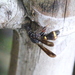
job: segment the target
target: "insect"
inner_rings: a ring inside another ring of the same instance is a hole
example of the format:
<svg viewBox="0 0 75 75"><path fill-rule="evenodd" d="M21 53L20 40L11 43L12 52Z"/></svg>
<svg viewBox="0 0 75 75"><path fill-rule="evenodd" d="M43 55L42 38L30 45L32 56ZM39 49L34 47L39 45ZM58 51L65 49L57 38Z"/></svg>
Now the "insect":
<svg viewBox="0 0 75 75"><path fill-rule="evenodd" d="M55 54L46 48L40 43L42 43L48 46L52 46L50 47L54 46L54 43L52 42L47 41L50 40L55 40L59 34L60 33L59 30L53 31L47 34L45 34L46 27L42 27L40 31L38 33L37 29L36 31L33 31L31 26L31 22L32 21L28 22L24 25L24 29L25 28L27 32L29 37L33 43L37 44L48 56L52 57L56 57L56 54ZM30 20L29 17L28 19Z"/></svg>

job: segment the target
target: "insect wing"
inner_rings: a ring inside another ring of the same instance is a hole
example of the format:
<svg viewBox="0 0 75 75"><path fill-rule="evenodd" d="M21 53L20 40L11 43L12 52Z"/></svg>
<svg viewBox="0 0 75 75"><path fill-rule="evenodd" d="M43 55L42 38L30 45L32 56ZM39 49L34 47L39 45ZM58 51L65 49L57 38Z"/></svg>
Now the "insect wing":
<svg viewBox="0 0 75 75"><path fill-rule="evenodd" d="M54 46L54 43L52 42L46 41L48 40L41 40L43 39L39 40L46 45L49 46Z"/></svg>
<svg viewBox="0 0 75 75"><path fill-rule="evenodd" d="M56 55L52 52L46 48L42 45L41 44L37 44L48 56L52 57L56 57Z"/></svg>

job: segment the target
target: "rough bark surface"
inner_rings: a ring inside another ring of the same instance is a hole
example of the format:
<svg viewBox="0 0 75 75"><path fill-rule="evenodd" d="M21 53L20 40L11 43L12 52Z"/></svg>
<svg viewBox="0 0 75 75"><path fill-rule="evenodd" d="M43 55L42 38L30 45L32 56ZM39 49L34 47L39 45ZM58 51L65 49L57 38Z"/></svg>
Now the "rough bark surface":
<svg viewBox="0 0 75 75"><path fill-rule="evenodd" d="M75 38L75 19L75 11L74 13L75 7L75 0L23 0L23 2L22 2L19 0L6 0L5 4L4 5L1 3L4 3L0 0L1 4L0 2L1 7L0 10L2 14L0 17L1 18L3 17L0 22L0 28L10 28L15 29L13 37L14 35L13 46L11 56L11 62L9 71L9 75L72 75L74 60L75 54L75 50L74 46L75 42L74 38ZM21 28L21 25L24 24L25 16L28 16L31 20L36 22L38 25L43 27L46 26L46 30L45 34L50 33L52 31L59 30L60 32L60 33L57 39L51 42L53 42L54 43L54 47L50 47L45 45L44 46L55 53L57 56L54 58L52 58L48 56L41 50L40 49L37 45L32 43L28 37L25 30L21 29L16 29L17 28ZM26 8L26 9L24 8L25 6ZM17 34L18 32L18 36Z"/></svg>
<svg viewBox="0 0 75 75"><path fill-rule="evenodd" d="M12 29L21 28L22 22L23 24L25 14L26 14L23 6L21 0L0 0L0 29L3 28L11 28Z"/></svg>

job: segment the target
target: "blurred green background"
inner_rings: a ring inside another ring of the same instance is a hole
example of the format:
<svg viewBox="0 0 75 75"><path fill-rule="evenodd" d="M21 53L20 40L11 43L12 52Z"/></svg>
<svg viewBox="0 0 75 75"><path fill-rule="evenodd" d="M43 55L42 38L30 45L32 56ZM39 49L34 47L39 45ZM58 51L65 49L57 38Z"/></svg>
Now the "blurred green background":
<svg viewBox="0 0 75 75"><path fill-rule="evenodd" d="M0 75L8 75L9 66L10 62L10 55L12 44L12 39L13 31L8 29L0 29Z"/></svg>

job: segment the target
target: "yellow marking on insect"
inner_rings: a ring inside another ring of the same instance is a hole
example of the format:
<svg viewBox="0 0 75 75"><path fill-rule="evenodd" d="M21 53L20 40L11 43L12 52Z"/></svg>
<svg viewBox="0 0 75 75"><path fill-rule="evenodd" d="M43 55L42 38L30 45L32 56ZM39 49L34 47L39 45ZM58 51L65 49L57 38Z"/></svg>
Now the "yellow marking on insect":
<svg viewBox="0 0 75 75"><path fill-rule="evenodd" d="M57 37L56 33L57 32L53 31L54 39L58 38Z"/></svg>
<svg viewBox="0 0 75 75"><path fill-rule="evenodd" d="M32 16L35 16L35 12L36 11L32 10Z"/></svg>
<svg viewBox="0 0 75 75"><path fill-rule="evenodd" d="M47 40L47 38L48 37L44 36L44 40Z"/></svg>

